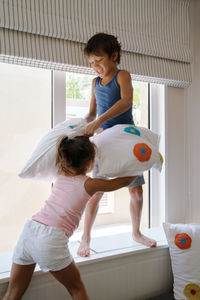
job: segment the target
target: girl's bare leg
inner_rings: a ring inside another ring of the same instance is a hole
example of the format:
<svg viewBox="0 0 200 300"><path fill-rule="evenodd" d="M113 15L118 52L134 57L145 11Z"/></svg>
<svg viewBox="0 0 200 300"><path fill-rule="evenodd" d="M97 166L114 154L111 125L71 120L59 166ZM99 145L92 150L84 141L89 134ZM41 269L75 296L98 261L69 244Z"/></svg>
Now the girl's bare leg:
<svg viewBox="0 0 200 300"><path fill-rule="evenodd" d="M50 271L50 272L59 282L65 286L74 300L89 300L84 284L81 279L80 274L80 273L74 262L72 262L69 266L61 270L57 271Z"/></svg>
<svg viewBox="0 0 200 300"><path fill-rule="evenodd" d="M90 246L91 232L92 226L96 217L99 205L99 203L103 195L103 193L101 192L97 192L92 196L87 205L85 213L84 227L84 231L82 237L80 245L78 249L77 254L82 257L86 257L90 255Z"/></svg>
<svg viewBox="0 0 200 300"><path fill-rule="evenodd" d="M30 282L35 268L35 264L27 265L20 265L13 263L12 267L10 280L9 283L8 288L5 295L4 296L1 300L20 300L28 287Z"/></svg>

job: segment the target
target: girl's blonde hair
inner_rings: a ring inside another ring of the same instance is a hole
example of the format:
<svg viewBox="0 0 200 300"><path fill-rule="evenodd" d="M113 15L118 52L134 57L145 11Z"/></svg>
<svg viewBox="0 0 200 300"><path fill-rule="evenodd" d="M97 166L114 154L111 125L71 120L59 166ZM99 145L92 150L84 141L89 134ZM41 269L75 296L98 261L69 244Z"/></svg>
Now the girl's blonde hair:
<svg viewBox="0 0 200 300"><path fill-rule="evenodd" d="M95 144L90 141L88 136L78 136L71 139L69 137L65 136L59 139L57 145L57 150L56 165L60 174L64 174L70 176L85 174L87 171L90 161L93 161L95 157Z"/></svg>

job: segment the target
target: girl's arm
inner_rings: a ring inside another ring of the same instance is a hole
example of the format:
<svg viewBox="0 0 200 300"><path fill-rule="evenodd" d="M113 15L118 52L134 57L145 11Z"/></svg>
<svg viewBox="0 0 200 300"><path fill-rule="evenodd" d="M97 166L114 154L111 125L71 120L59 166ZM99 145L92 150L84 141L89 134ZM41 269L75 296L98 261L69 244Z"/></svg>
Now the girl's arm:
<svg viewBox="0 0 200 300"><path fill-rule="evenodd" d="M118 77L117 79L120 87L121 99L117 101L114 105L98 118L90 123L87 127L85 133L89 135L93 135L96 129L98 129L101 125L104 122L123 113L129 109L132 105L133 94L133 90L130 73L124 70L119 72ZM96 105L96 100L95 103Z"/></svg>
<svg viewBox="0 0 200 300"><path fill-rule="evenodd" d="M96 78L95 77L92 81L92 85L91 98L89 112L85 117L86 121L89 122L93 121L96 117L96 112L97 114L96 107L96 100L94 90Z"/></svg>
<svg viewBox="0 0 200 300"><path fill-rule="evenodd" d="M130 176L128 177L119 177L112 179L91 178L88 178L85 182L85 189L88 194L92 196L94 194L99 191L106 192L114 191L115 190L119 189L128 185L134 180L138 177L136 176Z"/></svg>

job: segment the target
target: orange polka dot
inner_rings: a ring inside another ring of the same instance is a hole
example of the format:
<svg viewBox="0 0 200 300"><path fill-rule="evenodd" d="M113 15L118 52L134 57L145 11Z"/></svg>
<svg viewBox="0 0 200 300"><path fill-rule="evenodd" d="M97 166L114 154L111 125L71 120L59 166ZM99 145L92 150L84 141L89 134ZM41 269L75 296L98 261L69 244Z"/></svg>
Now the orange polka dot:
<svg viewBox="0 0 200 300"><path fill-rule="evenodd" d="M190 236L188 234L184 233L179 233L181 234L176 234L174 242L177 247L184 250L185 249L187 249L191 247L192 240Z"/></svg>
<svg viewBox="0 0 200 300"><path fill-rule="evenodd" d="M142 162L147 161L150 159L152 151L150 147L147 144L143 143L139 143L135 145L133 151L134 155L136 156L138 160Z"/></svg>

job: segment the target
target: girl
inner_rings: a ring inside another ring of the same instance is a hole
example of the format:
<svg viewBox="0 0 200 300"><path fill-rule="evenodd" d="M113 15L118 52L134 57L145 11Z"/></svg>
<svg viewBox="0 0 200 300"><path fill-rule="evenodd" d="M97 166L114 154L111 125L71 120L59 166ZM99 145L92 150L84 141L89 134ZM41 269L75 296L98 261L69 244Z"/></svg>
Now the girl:
<svg viewBox="0 0 200 300"><path fill-rule="evenodd" d="M79 272L68 249L68 239L73 233L78 226L81 217L88 200L98 191L113 191L127 185L137 177L127 177L111 179L101 179L97 178L93 179L85 175L94 168L95 146L87 136L78 136L72 139L63 136L58 144L56 164L57 165L59 174L53 186L52 193L41 210L32 217L32 220L27 221L14 251L10 282L6 294L1 300L17 300L21 299L29 284L37 263L44 272L48 271L61 283L67 288L73 299L80 300L89 300L88 296Z"/></svg>

